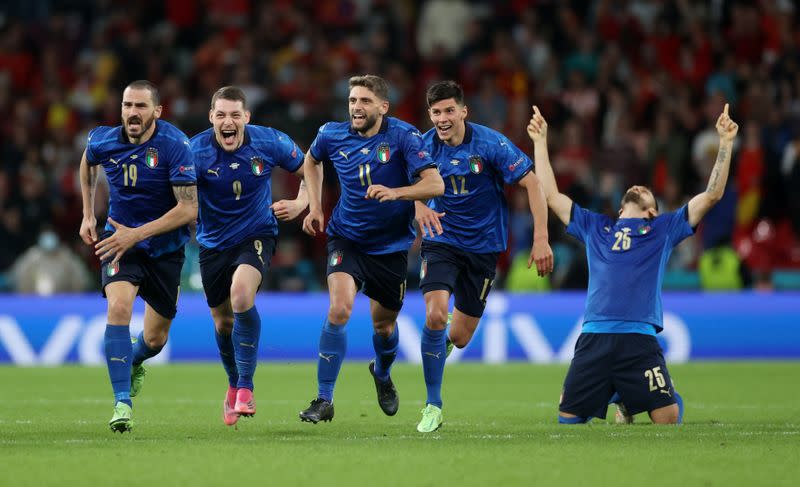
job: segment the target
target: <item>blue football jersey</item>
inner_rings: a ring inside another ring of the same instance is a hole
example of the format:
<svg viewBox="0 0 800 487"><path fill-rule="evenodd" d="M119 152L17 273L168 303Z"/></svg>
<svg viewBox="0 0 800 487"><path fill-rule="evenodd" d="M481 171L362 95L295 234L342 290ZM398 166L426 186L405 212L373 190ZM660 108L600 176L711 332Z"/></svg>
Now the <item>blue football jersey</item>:
<svg viewBox="0 0 800 487"><path fill-rule="evenodd" d="M366 139L353 130L349 122L331 122L322 126L309 150L316 161L330 161L337 172L341 190L341 195L327 226L328 235L341 237L353 241L362 252L369 254L382 254L408 250L415 237L413 225L414 207L412 201L394 201L381 203L376 200L365 198L367 188L374 183L393 188L410 185L422 170L436 167L424 147L421 134L411 125L393 117L384 117L379 133Z"/></svg>
<svg viewBox="0 0 800 487"><path fill-rule="evenodd" d="M236 151L228 152L220 147L212 127L191 138L191 149L195 159L197 170L199 205L197 240L204 247L222 250L238 244L252 236L278 235L278 222L270 207L272 203L271 186L271 173L276 166L291 172L297 171L303 164L304 154L289 136L275 129L254 125L246 125L243 143Z"/></svg>
<svg viewBox="0 0 800 487"><path fill-rule="evenodd" d="M467 122L464 138L460 145L453 147L443 143L438 137L435 129L429 130L423 137L426 149L436 163L445 184L445 194L429 201L428 206L437 211L447 213L441 220L443 234L435 237L423 236L428 241L448 244L470 252L479 253L501 252L506 249L508 237L508 207L504 192L504 184L514 184L532 170L533 164L530 158L500 133L485 126Z"/></svg>
<svg viewBox="0 0 800 487"><path fill-rule="evenodd" d="M128 227L138 227L161 217L177 204L173 191L173 186L196 185L195 167L187 136L172 124L162 120L156 120L154 133L147 142L136 145L129 142L122 126L112 127L103 126L95 128L89 133L86 151L87 162L91 165L102 165L110 188L109 217ZM181 249L191 236L187 225L139 242L135 247L143 249L153 257ZM113 232L114 228L108 223L105 228Z"/></svg>
<svg viewBox="0 0 800 487"><path fill-rule="evenodd" d="M631 322L630 332L637 332L637 323L651 324L659 333L663 327L663 316L661 300L661 287L666 264L673 248L683 240L695 232L688 222L687 205L674 212L662 214L652 219L630 218L613 219L587 210L573 203L567 232L585 243L589 270L589 280L584 322L592 325L592 331L603 332L603 323L613 328L613 332L626 332L619 322Z"/></svg>

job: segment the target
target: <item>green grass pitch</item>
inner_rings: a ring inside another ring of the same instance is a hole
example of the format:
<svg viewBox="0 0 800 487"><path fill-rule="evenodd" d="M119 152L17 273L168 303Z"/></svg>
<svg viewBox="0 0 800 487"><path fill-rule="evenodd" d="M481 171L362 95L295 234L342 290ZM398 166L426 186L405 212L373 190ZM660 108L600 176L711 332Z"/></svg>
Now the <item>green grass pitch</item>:
<svg viewBox="0 0 800 487"><path fill-rule="evenodd" d="M374 387L365 363L345 363L336 389L336 417L332 423L301 423L296 414L308 404L316 390L315 364L261 363L256 375L257 416L240 420L238 431L222 425L221 406L226 384L220 364L151 366L142 394L134 403L135 428L132 434L112 434L106 424L112 413L112 397L105 369L84 367L26 368L0 367L0 485L184 485L233 485L422 486L475 485L494 487L513 485L713 486L800 485L800 362L698 363L671 366L671 372L687 404L684 426L652 426L644 415L633 426L613 425L613 408L607 420L577 427L555 424L557 403L565 366L455 364L446 368L444 392L444 425L438 432L424 436L415 431L425 396L421 367L399 363L392 373L402 401L396 417L384 417L376 403Z"/></svg>

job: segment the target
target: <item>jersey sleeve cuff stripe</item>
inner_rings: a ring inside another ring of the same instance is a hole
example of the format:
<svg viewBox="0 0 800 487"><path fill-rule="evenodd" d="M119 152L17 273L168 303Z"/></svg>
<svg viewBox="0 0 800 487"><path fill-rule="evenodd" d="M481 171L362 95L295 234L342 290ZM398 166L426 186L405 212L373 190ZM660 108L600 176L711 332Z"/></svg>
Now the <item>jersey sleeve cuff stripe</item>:
<svg viewBox="0 0 800 487"><path fill-rule="evenodd" d="M531 172L533 168L531 167L529 167L519 176L512 181L512 184L516 184L517 183L529 173Z"/></svg>
<svg viewBox="0 0 800 487"><path fill-rule="evenodd" d="M420 168L412 174L414 178L418 177L421 172L427 169L432 168L437 168L437 165L434 163L432 163Z"/></svg>
<svg viewBox="0 0 800 487"><path fill-rule="evenodd" d="M196 181L172 181L171 179L170 184L173 186L195 186L197 185Z"/></svg>

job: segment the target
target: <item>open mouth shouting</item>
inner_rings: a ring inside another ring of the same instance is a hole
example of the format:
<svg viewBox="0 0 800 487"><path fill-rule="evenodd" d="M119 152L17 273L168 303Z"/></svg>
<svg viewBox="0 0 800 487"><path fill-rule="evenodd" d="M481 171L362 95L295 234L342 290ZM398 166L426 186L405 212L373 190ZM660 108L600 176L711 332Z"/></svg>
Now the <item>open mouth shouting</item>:
<svg viewBox="0 0 800 487"><path fill-rule="evenodd" d="M237 141L237 129L221 129L220 133L222 141L225 146L234 146Z"/></svg>
<svg viewBox="0 0 800 487"><path fill-rule="evenodd" d="M137 116L132 116L127 121L127 128L129 132L140 132L142 129L142 119Z"/></svg>
<svg viewBox="0 0 800 487"><path fill-rule="evenodd" d="M351 114L351 120L353 124L362 124L366 122L367 118L366 114L362 112L356 112Z"/></svg>
<svg viewBox="0 0 800 487"><path fill-rule="evenodd" d="M444 123L436 125L437 135L442 139L448 139L452 135L453 131L453 124L448 122L449 123Z"/></svg>

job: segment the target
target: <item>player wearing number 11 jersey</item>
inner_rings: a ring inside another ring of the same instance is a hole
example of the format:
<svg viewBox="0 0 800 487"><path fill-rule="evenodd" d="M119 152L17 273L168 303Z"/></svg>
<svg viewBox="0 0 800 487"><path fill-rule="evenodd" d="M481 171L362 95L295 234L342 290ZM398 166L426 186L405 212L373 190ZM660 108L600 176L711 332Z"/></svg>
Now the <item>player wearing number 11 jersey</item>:
<svg viewBox="0 0 800 487"><path fill-rule="evenodd" d="M327 268L330 305L320 338L318 370L318 395L300 415L301 420L315 423L333 419L333 390L346 350L345 325L349 320L356 293L360 289L369 297L374 333L373 338L376 360L368 365L376 387L379 404L384 413L391 416L398 412L398 396L390 376L390 368L397 354L398 338L396 319L402 306L405 292L408 250L415 237L413 228L414 200L426 199L442 194L443 182L433 162L424 148L421 135L414 127L400 120L386 116L389 107L387 82L380 77L368 75L349 79L349 121L324 124L309 150L304 162L310 209L302 228L311 235L322 230L323 216L321 207L322 161L329 161L334 165L340 182L341 195L328 225L328 257Z"/></svg>
<svg viewBox="0 0 800 487"><path fill-rule="evenodd" d="M585 243L589 270L588 292L582 332L575 347L575 353L565 380L559 408L559 423L583 423L594 417L605 418L609 398L617 393L629 416L647 411L654 423L677 423L681 419L676 396L656 334L662 330L661 286L665 266L673 247L692 234L702 218L722 196L728 176L733 142L739 126L730 119L727 104L716 125L720 138L719 151L706 191L697 195L677 211L660 214L652 191L642 186L633 186L624 194L617 220L583 209L558 190L547 152L547 124L536 107L527 130L535 145L536 171L543 184L549 207L567 227L566 232Z"/></svg>
<svg viewBox="0 0 800 487"><path fill-rule="evenodd" d="M297 217L308 205L302 182L297 199L272 203L271 188L271 173L277 166L302 178L303 153L287 135L275 129L248 124L250 119L244 92L238 87L228 86L219 89L212 97L209 118L213 127L191 138L191 147L197 163L199 203L199 217L197 239L201 246L200 258L201 278L216 330L216 339L229 384L223 406L223 422L233 426L241 416L252 416L256 412L253 378L256 366L261 324L260 316L255 306L255 296L265 277L275 248L278 230L277 219L288 220Z"/></svg>

